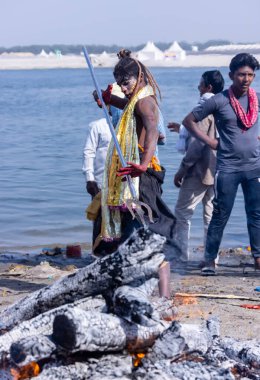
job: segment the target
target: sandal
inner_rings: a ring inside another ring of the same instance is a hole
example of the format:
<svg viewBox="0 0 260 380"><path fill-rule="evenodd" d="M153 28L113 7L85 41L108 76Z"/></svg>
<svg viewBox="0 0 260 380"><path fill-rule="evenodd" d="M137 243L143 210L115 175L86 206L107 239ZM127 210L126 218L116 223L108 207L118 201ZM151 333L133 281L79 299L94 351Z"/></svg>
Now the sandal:
<svg viewBox="0 0 260 380"><path fill-rule="evenodd" d="M204 266L201 270L201 275L204 276L214 276L216 275L216 271L214 267L212 266Z"/></svg>

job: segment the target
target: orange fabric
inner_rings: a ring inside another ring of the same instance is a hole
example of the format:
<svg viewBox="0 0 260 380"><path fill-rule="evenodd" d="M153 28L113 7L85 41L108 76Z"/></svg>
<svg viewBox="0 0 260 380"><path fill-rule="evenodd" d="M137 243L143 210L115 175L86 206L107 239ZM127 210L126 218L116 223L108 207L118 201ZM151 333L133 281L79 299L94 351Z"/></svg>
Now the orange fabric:
<svg viewBox="0 0 260 380"><path fill-rule="evenodd" d="M101 207L101 190L92 200L92 201L86 209L85 211L86 213L86 217L88 220L95 221L98 215L99 211Z"/></svg>
<svg viewBox="0 0 260 380"><path fill-rule="evenodd" d="M153 156L148 166L150 168L151 168L156 171L162 171L162 170L157 157L155 156ZM139 144L138 145L139 150L143 153L144 152L144 148Z"/></svg>

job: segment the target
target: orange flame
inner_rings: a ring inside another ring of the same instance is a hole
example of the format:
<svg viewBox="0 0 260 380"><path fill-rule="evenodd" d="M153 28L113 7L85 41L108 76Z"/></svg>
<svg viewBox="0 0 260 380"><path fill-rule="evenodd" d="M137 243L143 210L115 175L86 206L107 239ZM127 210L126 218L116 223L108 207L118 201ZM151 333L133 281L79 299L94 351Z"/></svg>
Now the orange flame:
<svg viewBox="0 0 260 380"><path fill-rule="evenodd" d="M12 380L21 380L29 378L38 376L40 372L40 368L38 364L35 362L34 362L29 363L29 364L17 369L15 368L11 368L10 372L14 379Z"/></svg>
<svg viewBox="0 0 260 380"><path fill-rule="evenodd" d="M145 354L143 353L135 353L130 355L133 357L133 365L134 367L138 367L140 365L142 360L145 356Z"/></svg>
<svg viewBox="0 0 260 380"><path fill-rule="evenodd" d="M178 320L179 316L179 314L175 313L177 314L175 314L164 316L160 319L162 319L167 322L170 322Z"/></svg>
<svg viewBox="0 0 260 380"><path fill-rule="evenodd" d="M198 303L197 298L192 296L185 296L185 297L180 295L176 295L174 298L174 304L177 305L193 305Z"/></svg>

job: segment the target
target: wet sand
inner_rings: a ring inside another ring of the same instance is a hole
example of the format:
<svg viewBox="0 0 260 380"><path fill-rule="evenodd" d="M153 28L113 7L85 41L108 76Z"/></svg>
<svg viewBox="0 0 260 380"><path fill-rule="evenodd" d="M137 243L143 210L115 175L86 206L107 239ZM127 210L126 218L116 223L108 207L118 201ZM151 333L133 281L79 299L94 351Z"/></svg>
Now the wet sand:
<svg viewBox="0 0 260 380"><path fill-rule="evenodd" d="M260 310L246 309L239 306L243 304L260 304L260 293L255 291L256 286L260 286L260 271L255 271L253 267L253 261L249 252L238 248L222 250L216 277L202 277L197 265L202 258L202 249L197 249L192 252L190 262L187 268L177 270L172 264L171 282L172 298L178 306L179 313L178 319L185 323L199 323L203 320L216 315L221 321L221 335L244 339L256 338L260 336ZM67 275L90 263L93 259L86 250L83 250L83 257L79 259L67 258L64 253L53 257L41 254L0 253L0 310L4 309L9 305L44 286L49 285L61 276ZM219 299L194 297L174 297L175 293L194 293L213 294L224 297ZM225 299L225 295L232 295L251 298L255 300Z"/></svg>
<svg viewBox="0 0 260 380"><path fill-rule="evenodd" d="M199 256L202 260L202 252L195 251L191 256L192 261L186 271L172 273L172 288L174 292L187 293L195 293L212 294L224 297L222 298L191 298L188 305L179 306L180 319L184 322L198 322L213 316L217 316L220 321L221 331L221 335L241 339L247 339L258 338L260 335L260 310L248 309L242 308L241 305L246 304L260 305L260 293L254 290L258 286L260 286L260 271L255 271L251 254L245 250L237 249L226 249L221 251L219 263L216 276L207 277L201 276L200 271L197 267ZM224 298L227 295L232 295L242 297L247 297L253 300L231 299Z"/></svg>

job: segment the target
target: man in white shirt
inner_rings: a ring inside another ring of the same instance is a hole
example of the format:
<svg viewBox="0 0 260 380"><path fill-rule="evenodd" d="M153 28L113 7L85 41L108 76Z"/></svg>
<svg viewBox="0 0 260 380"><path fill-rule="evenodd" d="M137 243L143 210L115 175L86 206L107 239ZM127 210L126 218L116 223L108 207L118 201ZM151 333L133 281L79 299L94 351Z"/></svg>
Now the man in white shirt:
<svg viewBox="0 0 260 380"><path fill-rule="evenodd" d="M82 170L86 178L86 191L93 197L101 190L102 184L102 180L108 146L111 140L111 133L105 117L101 119L97 120L90 123L83 154L83 165ZM114 127L115 128L123 111L113 106L109 106L109 112L111 116L111 120ZM119 86L115 83L111 85L111 90L114 95L124 98L124 95Z"/></svg>
<svg viewBox="0 0 260 380"><path fill-rule="evenodd" d="M109 127L105 118L97 120L90 123L83 153L83 165L82 170L86 180L86 189L93 199L98 194L102 187L102 181L108 147L111 140L111 133ZM116 127L118 121L123 111L110 105L109 110L113 126ZM99 213L93 224L93 245L99 233L101 224L101 213L99 210ZM101 244L101 250L104 248ZM103 243L105 251L105 246Z"/></svg>
<svg viewBox="0 0 260 380"><path fill-rule="evenodd" d="M85 145L83 153L83 165L82 170L85 175L86 181L86 188L88 193L93 197L100 191L102 184L102 180L104 168L108 146L110 142L111 138L111 133L109 127L105 118L100 119L90 123Z"/></svg>

